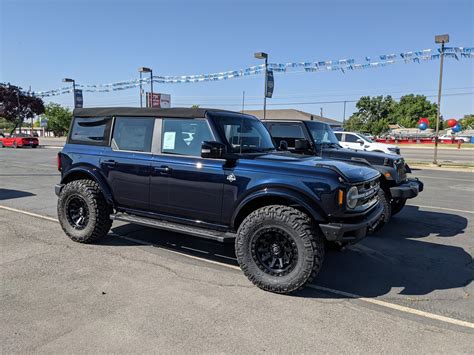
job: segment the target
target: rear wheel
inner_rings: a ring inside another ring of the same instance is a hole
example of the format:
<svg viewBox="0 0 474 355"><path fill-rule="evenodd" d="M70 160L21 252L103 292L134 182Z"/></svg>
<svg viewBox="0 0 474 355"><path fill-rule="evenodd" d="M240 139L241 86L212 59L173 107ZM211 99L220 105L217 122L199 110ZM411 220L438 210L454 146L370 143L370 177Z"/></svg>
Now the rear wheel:
<svg viewBox="0 0 474 355"><path fill-rule="evenodd" d="M91 180L76 180L65 185L61 191L58 201L58 213L59 221L65 233L74 241L82 243L90 243L102 237L106 236L112 224L112 220L110 220L111 207L107 204L98 184Z"/></svg>
<svg viewBox="0 0 474 355"><path fill-rule="evenodd" d="M401 199L397 200L393 200L391 203L391 206L392 216L397 214L398 213L402 210L406 203L406 199Z"/></svg>
<svg viewBox="0 0 474 355"><path fill-rule="evenodd" d="M32 145L32 148L37 148L37 145Z"/></svg>
<svg viewBox="0 0 474 355"><path fill-rule="evenodd" d="M306 214L294 208L280 205L273 205L261 208L253 212L245 218L238 230L235 245L237 259L241 268L250 281L263 290L278 293L289 293L302 288L318 274L324 258L324 241L320 233Z"/></svg>

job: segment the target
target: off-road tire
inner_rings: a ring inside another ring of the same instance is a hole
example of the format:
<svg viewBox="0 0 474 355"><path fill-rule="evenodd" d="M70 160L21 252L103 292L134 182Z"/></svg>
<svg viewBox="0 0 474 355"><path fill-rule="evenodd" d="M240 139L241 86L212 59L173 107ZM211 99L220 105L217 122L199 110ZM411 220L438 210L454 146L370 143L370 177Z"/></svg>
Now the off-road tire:
<svg viewBox="0 0 474 355"><path fill-rule="evenodd" d="M391 203L391 208L392 216L393 216L399 213L404 207L406 203L406 199L401 199L397 200L393 200Z"/></svg>
<svg viewBox="0 0 474 355"><path fill-rule="evenodd" d="M63 230L73 241L81 243L91 243L101 238L106 236L111 227L112 223L110 216L112 209L107 203L101 191L99 186L95 181L89 180L76 180L66 184L62 189L58 201L57 209L59 221ZM88 221L85 227L79 230L74 227L70 220L67 209L68 201L74 197L79 197L86 203L88 211Z"/></svg>
<svg viewBox="0 0 474 355"><path fill-rule="evenodd" d="M37 148L37 145L32 145L32 148Z"/></svg>
<svg viewBox="0 0 474 355"><path fill-rule="evenodd" d="M314 279L319 272L324 258L324 242L322 234L306 214L294 208L281 205L271 205L256 210L249 214L239 226L235 243L236 254L240 267L249 280L261 289L272 292L284 294L299 290ZM292 238L297 249L297 257L294 268L285 275L272 275L259 266L256 256L255 240L260 234L270 230L279 230Z"/></svg>
<svg viewBox="0 0 474 355"><path fill-rule="evenodd" d="M378 223L373 232L376 232L382 229L385 224L388 223L392 215L390 199L392 198L381 188L378 193L379 199L379 203L382 204L383 208L383 219Z"/></svg>

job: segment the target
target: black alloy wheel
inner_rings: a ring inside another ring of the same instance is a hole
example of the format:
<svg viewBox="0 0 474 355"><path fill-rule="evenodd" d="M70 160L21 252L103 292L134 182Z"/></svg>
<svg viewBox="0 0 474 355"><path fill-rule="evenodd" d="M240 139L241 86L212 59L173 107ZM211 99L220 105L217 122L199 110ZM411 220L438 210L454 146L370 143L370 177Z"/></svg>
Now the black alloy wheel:
<svg viewBox="0 0 474 355"><path fill-rule="evenodd" d="M264 228L255 235L252 241L252 256L255 262L261 270L273 276L284 276L291 272L296 266L298 259L298 249L295 240L287 233L283 230L278 228Z"/></svg>
<svg viewBox="0 0 474 355"><path fill-rule="evenodd" d="M79 195L73 195L66 201L66 211L67 219L69 223L73 228L77 230L81 230L85 228L88 224L89 220L89 210L86 201Z"/></svg>

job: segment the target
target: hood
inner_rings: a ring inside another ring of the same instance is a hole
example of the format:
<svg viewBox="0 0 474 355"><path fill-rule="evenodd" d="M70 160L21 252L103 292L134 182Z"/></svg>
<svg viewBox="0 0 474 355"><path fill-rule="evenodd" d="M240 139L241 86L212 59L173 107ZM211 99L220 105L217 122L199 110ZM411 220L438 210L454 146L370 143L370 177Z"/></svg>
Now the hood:
<svg viewBox="0 0 474 355"><path fill-rule="evenodd" d="M306 156L285 152L280 153L271 153L257 156L252 160L256 161L272 163L277 163L285 166L285 168L291 169L291 167L309 169L317 168L324 169L328 169L337 173L344 179L349 182L359 182L373 179L379 176L379 172L372 168L348 163L340 161L312 156Z"/></svg>
<svg viewBox="0 0 474 355"><path fill-rule="evenodd" d="M398 155L382 153L378 152L371 152L362 150L358 150L339 148L340 149L332 148L324 149L324 156L328 158L348 160L354 160L363 159L371 164L376 165L383 165L387 161L391 167L393 165L395 160L401 159L402 157Z"/></svg>

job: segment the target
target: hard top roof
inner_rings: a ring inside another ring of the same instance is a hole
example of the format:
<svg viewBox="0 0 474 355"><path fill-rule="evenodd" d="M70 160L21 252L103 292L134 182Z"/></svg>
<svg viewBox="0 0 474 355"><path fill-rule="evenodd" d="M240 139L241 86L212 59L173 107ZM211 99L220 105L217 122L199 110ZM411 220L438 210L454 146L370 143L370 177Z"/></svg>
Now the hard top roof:
<svg viewBox="0 0 474 355"><path fill-rule="evenodd" d="M142 117L146 116L153 117L190 118L205 118L207 113L231 113L239 115L241 113L219 109L197 108L148 108L126 107L99 107L97 108L78 108L74 109L73 114L76 117L93 117L116 116L127 116L131 117L136 116Z"/></svg>

